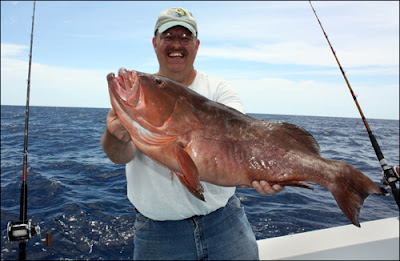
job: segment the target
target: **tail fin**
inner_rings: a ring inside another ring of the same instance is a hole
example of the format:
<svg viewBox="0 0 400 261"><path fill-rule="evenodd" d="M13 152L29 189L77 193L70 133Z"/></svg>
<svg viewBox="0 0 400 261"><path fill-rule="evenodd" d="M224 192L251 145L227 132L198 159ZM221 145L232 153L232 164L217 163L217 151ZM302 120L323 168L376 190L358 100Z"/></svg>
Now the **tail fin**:
<svg viewBox="0 0 400 261"><path fill-rule="evenodd" d="M349 220L356 226L360 227L358 219L359 213L365 198L372 194L382 195L384 194L379 187L372 180L350 165L344 162L335 161L335 165L340 165L341 170L338 175L334 178L333 182L327 187L331 192L335 198L340 208Z"/></svg>

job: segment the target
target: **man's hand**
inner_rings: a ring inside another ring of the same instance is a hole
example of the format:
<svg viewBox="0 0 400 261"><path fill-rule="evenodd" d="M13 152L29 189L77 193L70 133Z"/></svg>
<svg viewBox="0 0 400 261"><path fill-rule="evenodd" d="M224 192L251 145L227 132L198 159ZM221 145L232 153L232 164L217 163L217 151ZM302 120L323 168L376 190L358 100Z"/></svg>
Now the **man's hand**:
<svg viewBox="0 0 400 261"><path fill-rule="evenodd" d="M122 124L120 121L113 108L111 108L107 116L106 121L106 126L108 131L118 139L122 141L126 142L130 141L130 134Z"/></svg>
<svg viewBox="0 0 400 261"><path fill-rule="evenodd" d="M266 196L270 195L274 195L283 190L284 188L285 187L278 185L280 184L275 184L271 186L270 184L263 180L259 182L258 181L254 181L253 180L252 185L256 190L256 191L262 195Z"/></svg>
<svg viewBox="0 0 400 261"><path fill-rule="evenodd" d="M130 134L122 124L116 114L113 108L111 108L107 116L106 121L106 129L103 134L101 140L101 144L104 151L110 159L112 161L117 164L125 164L132 160L136 153L136 147L133 143L130 138Z"/></svg>

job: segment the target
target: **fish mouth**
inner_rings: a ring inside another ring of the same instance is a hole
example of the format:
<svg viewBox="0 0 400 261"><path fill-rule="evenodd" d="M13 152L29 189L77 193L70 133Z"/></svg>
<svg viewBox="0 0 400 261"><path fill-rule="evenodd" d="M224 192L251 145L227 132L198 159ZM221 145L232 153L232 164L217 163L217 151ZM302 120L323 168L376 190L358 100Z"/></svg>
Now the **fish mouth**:
<svg viewBox="0 0 400 261"><path fill-rule="evenodd" d="M143 95L141 95L141 88L139 87L139 83L137 79L137 71L129 71L124 68L120 68L118 72L118 76L116 78L114 73L107 74L107 79L109 84L109 88L115 99L122 105L129 105L133 107L137 107L141 102Z"/></svg>

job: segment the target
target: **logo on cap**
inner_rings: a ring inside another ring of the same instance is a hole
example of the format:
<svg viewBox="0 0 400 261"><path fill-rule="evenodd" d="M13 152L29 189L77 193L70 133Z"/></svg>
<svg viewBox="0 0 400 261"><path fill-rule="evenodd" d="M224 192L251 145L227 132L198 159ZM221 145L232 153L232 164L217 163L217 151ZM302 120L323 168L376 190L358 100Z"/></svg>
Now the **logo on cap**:
<svg viewBox="0 0 400 261"><path fill-rule="evenodd" d="M186 12L180 8L173 8L173 9L179 17L186 16Z"/></svg>

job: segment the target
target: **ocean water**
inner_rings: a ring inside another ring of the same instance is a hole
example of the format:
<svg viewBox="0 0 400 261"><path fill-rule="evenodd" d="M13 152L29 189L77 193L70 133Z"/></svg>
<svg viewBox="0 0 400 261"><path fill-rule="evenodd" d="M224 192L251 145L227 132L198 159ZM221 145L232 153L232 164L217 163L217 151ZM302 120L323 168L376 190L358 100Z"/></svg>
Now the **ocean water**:
<svg viewBox="0 0 400 261"><path fill-rule="evenodd" d="M109 109L46 107L31 107L30 113L28 155L28 218L41 227L41 236L35 236L26 244L27 259L44 260L65 259L116 260L132 258L133 244L133 226L136 212L126 196L126 184L124 166L113 164L106 156L100 147L100 138L105 127L105 119ZM338 207L331 193L316 184L314 190L289 187L277 195L266 197L260 195L253 189L237 188L237 194L241 200L257 239L261 239L326 228L350 223ZM346 118L298 116L258 114L249 114L253 117L271 121L283 121L298 125L309 131L320 144L322 155L326 158L346 161L360 170L375 182L380 183L381 169L361 119ZM18 259L18 242L8 242L7 237L7 221L19 221L20 188L22 172L25 113L25 106L1 106L1 260ZM399 120L388 120L368 119L369 124L390 166L399 165ZM360 214L360 222L395 216L399 214L397 206L392 196L370 196L365 201ZM52 247L46 247L44 240L46 231L52 234Z"/></svg>

